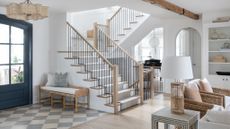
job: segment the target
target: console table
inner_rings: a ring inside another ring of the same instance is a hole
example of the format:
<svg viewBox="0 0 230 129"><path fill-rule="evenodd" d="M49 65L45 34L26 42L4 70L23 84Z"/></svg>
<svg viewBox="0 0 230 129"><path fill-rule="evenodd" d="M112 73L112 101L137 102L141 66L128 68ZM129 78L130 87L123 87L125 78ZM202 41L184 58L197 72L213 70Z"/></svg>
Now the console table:
<svg viewBox="0 0 230 129"><path fill-rule="evenodd" d="M153 114L152 115L152 129L158 129L158 124L159 122L164 123L164 129L169 129L169 125L173 125L180 128L181 129L198 129L198 121L200 117L200 113L196 111L189 110L185 110L185 113L180 115L178 114L171 113L171 109L169 108L165 108L158 111Z"/></svg>

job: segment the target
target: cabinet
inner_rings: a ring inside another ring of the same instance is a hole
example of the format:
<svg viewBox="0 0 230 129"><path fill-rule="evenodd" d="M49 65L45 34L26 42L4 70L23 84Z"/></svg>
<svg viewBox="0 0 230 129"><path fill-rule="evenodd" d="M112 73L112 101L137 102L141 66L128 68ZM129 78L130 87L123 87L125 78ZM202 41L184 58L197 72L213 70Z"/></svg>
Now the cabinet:
<svg viewBox="0 0 230 129"><path fill-rule="evenodd" d="M217 23L205 24L203 29L204 43L202 47L203 47L203 52L202 71L203 77L207 77L211 84L221 88L229 88L230 90L230 76L222 75L217 74L217 73L222 72L230 72L230 23L228 22L226 23Z"/></svg>

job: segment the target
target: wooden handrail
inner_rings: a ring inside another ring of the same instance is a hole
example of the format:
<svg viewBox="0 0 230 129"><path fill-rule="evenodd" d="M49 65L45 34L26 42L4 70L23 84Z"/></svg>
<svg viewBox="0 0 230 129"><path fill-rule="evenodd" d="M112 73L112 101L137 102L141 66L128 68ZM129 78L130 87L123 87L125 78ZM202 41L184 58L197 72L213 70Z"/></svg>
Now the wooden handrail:
<svg viewBox="0 0 230 129"><path fill-rule="evenodd" d="M68 22L66 22L68 26L69 26L82 38L87 44L88 45L98 54L101 59L102 57L102 60L106 63L112 68L113 68L113 64L110 63L100 52L87 41L75 28Z"/></svg>
<svg viewBox="0 0 230 129"><path fill-rule="evenodd" d="M100 24L97 23L98 26L109 27L108 25Z"/></svg>
<svg viewBox="0 0 230 129"><path fill-rule="evenodd" d="M121 10L123 8L120 7L109 20L111 21Z"/></svg>
<svg viewBox="0 0 230 129"><path fill-rule="evenodd" d="M130 54L116 43L114 43L116 42L111 39L111 41L113 44L114 45L120 49L130 58L138 65L139 64ZM106 33L104 31L105 36L107 36L110 40L110 36ZM99 29L98 25L97 28L98 29Z"/></svg>

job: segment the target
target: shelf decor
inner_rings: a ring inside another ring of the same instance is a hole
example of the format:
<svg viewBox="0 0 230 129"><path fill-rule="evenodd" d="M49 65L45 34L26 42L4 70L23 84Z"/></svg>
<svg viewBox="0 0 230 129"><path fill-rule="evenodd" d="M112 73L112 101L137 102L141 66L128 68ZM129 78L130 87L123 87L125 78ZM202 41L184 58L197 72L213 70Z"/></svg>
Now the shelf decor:
<svg viewBox="0 0 230 129"><path fill-rule="evenodd" d="M210 76L221 75L216 72L227 71L229 71L230 67L230 23L215 23L213 24L207 24L205 25L204 34L204 39L208 39L204 41L208 47L207 52L207 58L206 58L208 62L207 72L206 76L212 75ZM218 76L215 78L219 78Z"/></svg>
<svg viewBox="0 0 230 129"><path fill-rule="evenodd" d="M212 57L211 61L214 62L227 62L226 58L222 55L215 55L217 56Z"/></svg>

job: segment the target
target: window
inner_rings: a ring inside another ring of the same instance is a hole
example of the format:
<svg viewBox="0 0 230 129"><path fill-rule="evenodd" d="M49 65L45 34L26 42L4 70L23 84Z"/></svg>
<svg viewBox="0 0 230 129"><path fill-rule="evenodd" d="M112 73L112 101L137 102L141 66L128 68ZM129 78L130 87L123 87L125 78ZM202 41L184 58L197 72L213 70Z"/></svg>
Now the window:
<svg viewBox="0 0 230 129"><path fill-rule="evenodd" d="M24 30L16 27L4 24L0 24L0 53L1 51L0 58L0 85L5 85L12 84L23 83L24 81Z"/></svg>
<svg viewBox="0 0 230 129"><path fill-rule="evenodd" d="M148 34L139 44L135 46L135 56L138 61L143 61L154 58L155 59L160 59L160 61L163 57L163 28L156 28Z"/></svg>

